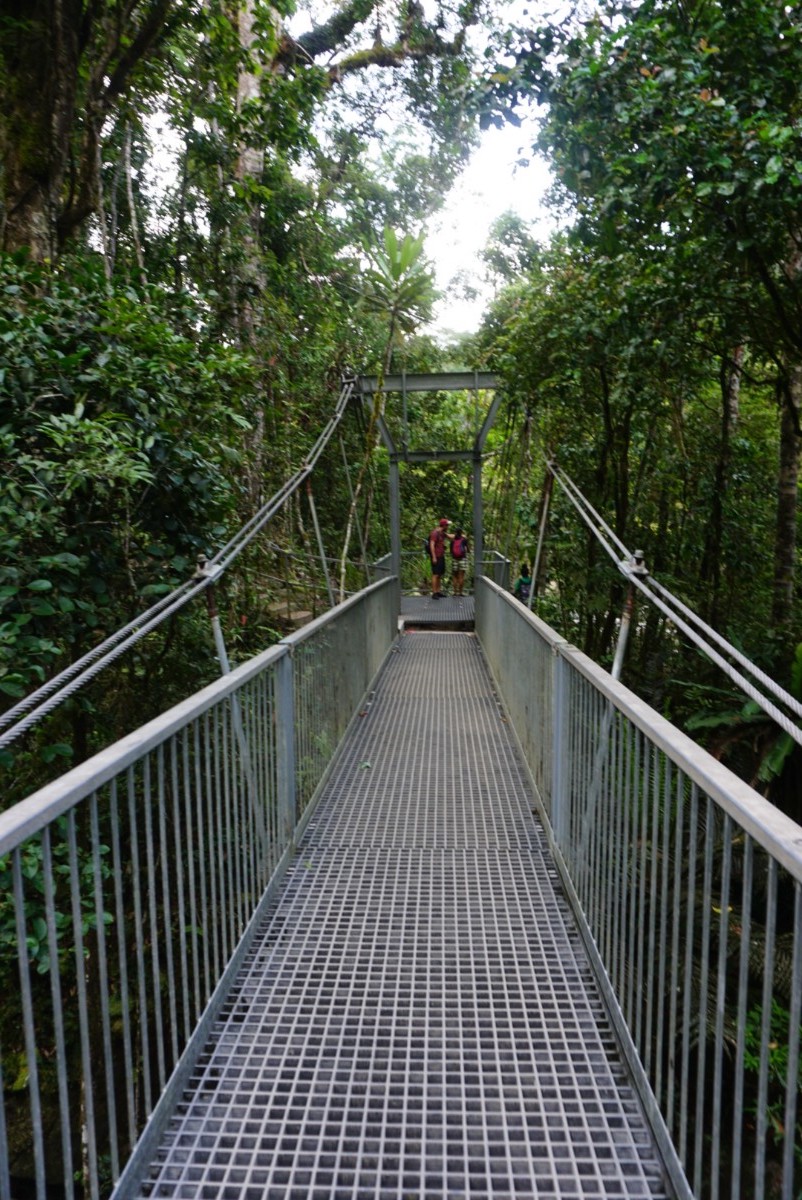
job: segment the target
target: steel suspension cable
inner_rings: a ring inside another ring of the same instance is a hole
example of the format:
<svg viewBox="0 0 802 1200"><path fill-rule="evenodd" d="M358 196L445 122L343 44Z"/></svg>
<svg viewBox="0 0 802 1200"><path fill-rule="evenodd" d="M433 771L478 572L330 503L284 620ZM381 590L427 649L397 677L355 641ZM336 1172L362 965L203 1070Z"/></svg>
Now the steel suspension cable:
<svg viewBox="0 0 802 1200"><path fill-rule="evenodd" d="M9 744L42 719L119 657L202 592L225 571L310 474L343 417L353 392L355 379L344 380L334 413L315 443L304 464L279 490L196 574L92 650L15 705L0 717L0 749ZM18 716L23 718L6 729Z"/></svg>
<svg viewBox="0 0 802 1200"><path fill-rule="evenodd" d="M192 588L193 580L188 580L177 589L161 599L149 609L138 616L42 685L34 692L22 699L0 716L0 729L10 724L34 705L81 672L99 657L109 651L130 633L140 628L160 613L177 597Z"/></svg>
<svg viewBox="0 0 802 1200"><path fill-rule="evenodd" d="M668 604L672 604L700 629L711 640L733 658L798 716L802 717L802 703L787 692L741 652L655 578L650 574L649 579L651 587L663 597ZM626 561L631 561L632 556L626 547L569 477L557 465L549 467L552 473L568 490L572 489L610 538L617 545Z"/></svg>
<svg viewBox="0 0 802 1200"><path fill-rule="evenodd" d="M802 705L733 646L708 626L662 585L648 577L665 599L661 599L646 583L642 575L633 569L634 557L604 521L579 489L561 469L547 462L547 467L564 487L569 498L585 523L625 577L711 660L796 742L802 746L802 729L760 692L757 687L711 646L709 641L695 630L677 612L684 612L696 622L705 633L767 688L783 705L802 718Z"/></svg>

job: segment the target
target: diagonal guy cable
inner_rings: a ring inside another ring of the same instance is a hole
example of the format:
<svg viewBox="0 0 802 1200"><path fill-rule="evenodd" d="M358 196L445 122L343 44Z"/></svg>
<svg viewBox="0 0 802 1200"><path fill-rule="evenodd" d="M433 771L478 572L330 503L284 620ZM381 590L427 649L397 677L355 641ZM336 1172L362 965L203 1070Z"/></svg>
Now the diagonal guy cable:
<svg viewBox="0 0 802 1200"><path fill-rule="evenodd" d="M302 467L208 562L205 568L129 623L0 716L0 729L10 726L0 736L0 749L5 747L38 722L169 617L175 614L224 572L308 476L337 428L345 413L355 385L355 378L344 379L335 410Z"/></svg>
<svg viewBox="0 0 802 1200"><path fill-rule="evenodd" d="M737 661L784 705L802 718L802 705L722 637L714 631L663 586L649 576L649 580L665 599L658 597L645 582L641 573L632 569L633 556L586 499L580 490L560 468L550 463L549 468L560 483L585 523L616 564L621 573L710 659L798 744L802 746L802 729L760 692L757 687L711 646L709 641L694 630L676 610L682 611L728 654ZM620 559L610 540L624 555L624 560ZM601 529L609 537L610 541L603 536Z"/></svg>

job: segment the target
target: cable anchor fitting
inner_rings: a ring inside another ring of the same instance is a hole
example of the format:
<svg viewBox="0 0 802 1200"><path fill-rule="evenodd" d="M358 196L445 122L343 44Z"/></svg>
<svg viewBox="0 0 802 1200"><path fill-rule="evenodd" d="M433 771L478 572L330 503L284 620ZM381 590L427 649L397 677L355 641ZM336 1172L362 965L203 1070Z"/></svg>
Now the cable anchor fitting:
<svg viewBox="0 0 802 1200"><path fill-rule="evenodd" d="M645 564L644 550L636 549L632 554L629 560L621 560L620 566L624 574L644 578L649 577L649 571Z"/></svg>
<svg viewBox="0 0 802 1200"><path fill-rule="evenodd" d="M223 572L223 567L219 564L210 565L207 556L203 553L199 553L196 562L196 570L193 579L198 580L206 579L211 582L218 578Z"/></svg>

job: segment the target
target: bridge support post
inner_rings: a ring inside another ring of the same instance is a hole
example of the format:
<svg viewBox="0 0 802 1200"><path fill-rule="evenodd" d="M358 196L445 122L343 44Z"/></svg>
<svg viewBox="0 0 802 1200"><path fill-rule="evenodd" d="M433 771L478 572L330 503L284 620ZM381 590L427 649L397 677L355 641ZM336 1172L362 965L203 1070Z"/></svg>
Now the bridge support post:
<svg viewBox="0 0 802 1200"><path fill-rule="evenodd" d="M292 652L288 649L277 665L276 686L276 739L277 761L278 813L280 832L288 845L293 841L297 820L296 772L294 730L294 676Z"/></svg>
<svg viewBox="0 0 802 1200"><path fill-rule="evenodd" d="M398 460L391 459L389 469L389 493L391 552L392 572L396 577L398 581L396 588L396 609L400 612L401 578L401 543L400 520L400 472Z"/></svg>
<svg viewBox="0 0 802 1200"><path fill-rule="evenodd" d="M552 734L551 804L550 819L557 843L562 853L565 853L567 832L566 823L567 817L565 795L565 738L567 690L567 669L565 661L559 651L554 651L552 679L553 683L552 702Z"/></svg>
<svg viewBox="0 0 802 1200"><path fill-rule="evenodd" d="M480 577L484 575L483 553L483 504L482 481L482 462L481 451L477 450L474 456L473 467L473 532L474 581ZM476 592L476 583L474 582L474 589Z"/></svg>

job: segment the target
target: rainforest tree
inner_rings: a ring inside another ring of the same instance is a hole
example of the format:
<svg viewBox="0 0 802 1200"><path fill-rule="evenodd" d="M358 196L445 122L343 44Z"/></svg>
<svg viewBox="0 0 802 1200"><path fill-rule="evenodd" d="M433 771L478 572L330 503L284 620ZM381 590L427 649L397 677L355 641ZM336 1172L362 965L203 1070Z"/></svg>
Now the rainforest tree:
<svg viewBox="0 0 802 1200"><path fill-rule="evenodd" d="M802 236L798 218L802 181L798 134L802 46L798 9L766 0L756 3L678 3L673 0L602 3L589 21L515 31L508 39L509 59L489 85L485 120L501 120L510 107L534 99L546 105L539 148L553 157L561 189L576 208L576 235L591 255L614 262L632 254L662 281L670 278L677 299L709 310L703 323L714 332L722 379L719 495L726 491L729 446L737 421L738 391L745 353L773 370L779 429L771 622L776 629L793 633L802 369ZM715 589L722 532L720 512L714 519L704 561Z"/></svg>

